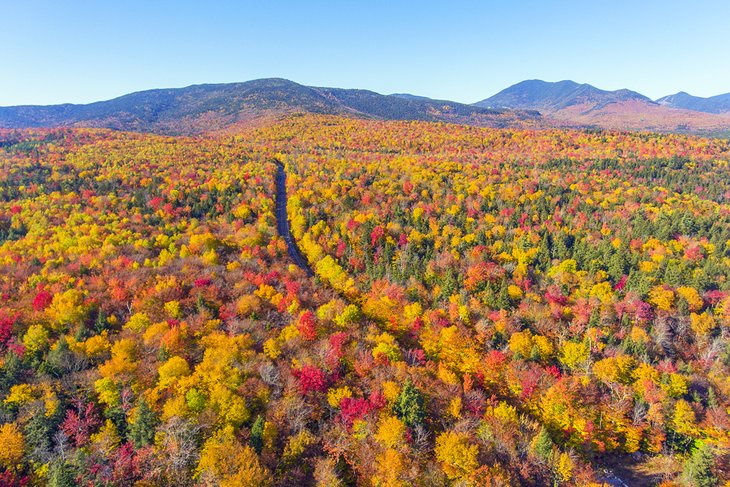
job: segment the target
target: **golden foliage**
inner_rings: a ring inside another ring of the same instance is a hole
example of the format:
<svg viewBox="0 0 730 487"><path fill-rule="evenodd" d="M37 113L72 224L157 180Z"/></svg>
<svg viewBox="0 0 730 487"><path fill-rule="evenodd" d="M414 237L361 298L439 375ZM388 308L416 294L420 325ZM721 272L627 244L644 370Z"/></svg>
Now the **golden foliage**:
<svg viewBox="0 0 730 487"><path fill-rule="evenodd" d="M0 464L7 468L11 468L20 462L24 455L25 443L23 435L18 427L15 423L5 423L0 428Z"/></svg>
<svg viewBox="0 0 730 487"><path fill-rule="evenodd" d="M271 474L260 463L259 458L251 447L242 445L234 436L232 428L228 427L219 431L209 438L203 446L196 471L196 477L205 485L237 486L246 487L264 487L273 484Z"/></svg>
<svg viewBox="0 0 730 487"><path fill-rule="evenodd" d="M477 458L478 447L470 443L468 436L463 433L459 433L447 431L437 437L434 451L437 459L441 464L444 472L450 479L460 479L468 477L478 466Z"/></svg>

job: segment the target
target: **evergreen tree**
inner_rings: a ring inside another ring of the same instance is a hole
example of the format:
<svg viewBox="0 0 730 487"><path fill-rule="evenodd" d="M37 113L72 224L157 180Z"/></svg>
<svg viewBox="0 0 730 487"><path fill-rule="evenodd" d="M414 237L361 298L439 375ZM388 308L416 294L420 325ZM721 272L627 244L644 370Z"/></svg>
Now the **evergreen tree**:
<svg viewBox="0 0 730 487"><path fill-rule="evenodd" d="M260 454L263 447L264 420L262 416L258 414L258 416L253 424L251 429L250 442L251 447L259 454Z"/></svg>
<svg viewBox="0 0 730 487"><path fill-rule="evenodd" d="M690 484L699 487L713 487L718 485L719 481L712 471L714 464L714 457L711 446L703 443L699 448L695 449L690 457L686 462L684 468L684 473Z"/></svg>
<svg viewBox="0 0 730 487"><path fill-rule="evenodd" d="M612 254L608 263L608 273L612 280L616 283L626 272L626 268L625 249L621 248Z"/></svg>
<svg viewBox="0 0 730 487"><path fill-rule="evenodd" d="M537 255L534 260L534 267L539 270L545 273L550 266L551 260L551 238L549 234L545 234L541 240Z"/></svg>
<svg viewBox="0 0 730 487"><path fill-rule="evenodd" d="M107 320L106 314L100 310L97 315L94 325L94 329L97 334L101 334L105 330L109 329L109 324Z"/></svg>
<svg viewBox="0 0 730 487"><path fill-rule="evenodd" d="M549 460L552 454L553 442L549 434L545 428L541 427L540 431L533 441L533 448L536 456L545 461Z"/></svg>
<svg viewBox="0 0 730 487"><path fill-rule="evenodd" d="M75 480L75 474L71 465L62 460L58 460L50 465L48 472L48 481L47 485L50 487L75 487L77 484Z"/></svg>
<svg viewBox="0 0 730 487"><path fill-rule="evenodd" d="M59 413L47 417L44 410L38 410L31 415L23 428L23 433L27 446L27 450L30 451L33 458L40 463L44 463L48 461L53 447L52 440L54 430L60 421Z"/></svg>
<svg viewBox="0 0 730 487"><path fill-rule="evenodd" d="M151 443L155 434L155 428L158 422L156 415L149 407L145 400L141 399L138 404L134 422L129 425L129 437L137 448L145 446Z"/></svg>
<svg viewBox="0 0 730 487"><path fill-rule="evenodd" d="M575 236L562 232L553 237L552 257L561 260L565 260L571 258L573 251L573 247L575 240Z"/></svg>
<svg viewBox="0 0 730 487"><path fill-rule="evenodd" d="M408 380L401 391L393 407L393 411L399 419L400 419L408 426L412 428L423 423L425 419L424 401L422 395L418 389Z"/></svg>
<svg viewBox="0 0 730 487"><path fill-rule="evenodd" d="M510 309L512 305L511 299L508 292L508 285L506 280L503 280L496 300L496 304L498 309Z"/></svg>
<svg viewBox="0 0 730 487"><path fill-rule="evenodd" d="M682 285L688 281L683 277L684 273L683 267L679 260L675 259L671 259L667 261L666 266L664 270L664 282L672 286L678 286Z"/></svg>

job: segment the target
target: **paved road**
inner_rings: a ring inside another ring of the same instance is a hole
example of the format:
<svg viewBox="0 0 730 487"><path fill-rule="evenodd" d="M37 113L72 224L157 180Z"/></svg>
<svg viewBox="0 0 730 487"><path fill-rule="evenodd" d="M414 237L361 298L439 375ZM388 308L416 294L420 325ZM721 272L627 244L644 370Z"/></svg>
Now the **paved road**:
<svg viewBox="0 0 730 487"><path fill-rule="evenodd" d="M295 264L306 272L309 276L313 276L314 274L308 262L297 245L296 241L291 233L287 212L286 174L284 166L280 161L273 161L277 164L276 183L276 203L275 214L277 222L277 230L279 235L283 236L287 245L289 255Z"/></svg>

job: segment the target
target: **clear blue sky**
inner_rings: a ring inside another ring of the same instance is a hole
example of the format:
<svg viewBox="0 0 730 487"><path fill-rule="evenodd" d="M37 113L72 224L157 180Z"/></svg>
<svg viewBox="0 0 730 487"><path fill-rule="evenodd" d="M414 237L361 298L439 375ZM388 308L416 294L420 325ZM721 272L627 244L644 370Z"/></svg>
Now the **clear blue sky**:
<svg viewBox="0 0 730 487"><path fill-rule="evenodd" d="M263 77L283 77L308 85L371 89L382 93L403 92L473 103L523 79L539 78L551 81L570 79L608 89L631 88L654 98L682 90L701 96L730 92L730 2L726 0L651 0L567 1L535 0L438 2L427 0L408 2L396 0L282 1L87 0L0 0L0 105L96 101L150 88L185 86L198 83L243 81Z"/></svg>

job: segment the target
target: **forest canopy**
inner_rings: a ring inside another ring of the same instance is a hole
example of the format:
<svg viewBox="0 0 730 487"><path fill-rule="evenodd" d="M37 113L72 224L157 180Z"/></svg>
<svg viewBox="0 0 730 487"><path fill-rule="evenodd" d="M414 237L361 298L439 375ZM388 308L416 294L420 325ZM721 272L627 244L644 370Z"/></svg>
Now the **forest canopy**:
<svg viewBox="0 0 730 487"><path fill-rule="evenodd" d="M426 122L388 122L311 115L284 118L268 125L210 137L168 137L95 129L0 130L0 306L0 485L602 485L616 464L628 466L614 474L656 484L718 485L729 480L730 380L730 205L730 142L681 135L601 131L492 129ZM289 258L285 239L277 233L275 187L277 161L286 167L290 231L314 272L312 278Z"/></svg>

